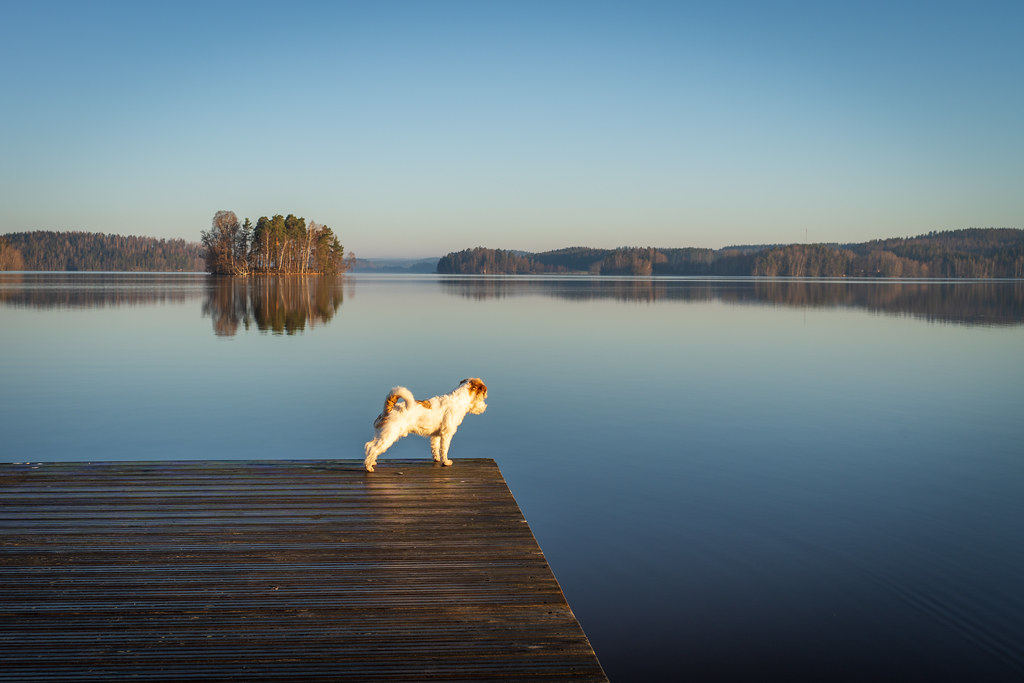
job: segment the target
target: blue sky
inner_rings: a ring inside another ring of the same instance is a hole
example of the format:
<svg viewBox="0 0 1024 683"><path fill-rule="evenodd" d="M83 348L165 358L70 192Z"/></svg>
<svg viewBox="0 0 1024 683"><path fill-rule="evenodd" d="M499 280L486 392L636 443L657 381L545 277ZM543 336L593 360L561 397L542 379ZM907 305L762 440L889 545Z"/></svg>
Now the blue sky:
<svg viewBox="0 0 1024 683"><path fill-rule="evenodd" d="M218 209L231 209L241 217L293 213L330 225L359 256L432 256L477 245L537 251L573 245L725 246L729 244L863 240L967 227L1024 227L1024 2L530 2L381 2L0 3L0 232L70 229L197 239Z"/></svg>

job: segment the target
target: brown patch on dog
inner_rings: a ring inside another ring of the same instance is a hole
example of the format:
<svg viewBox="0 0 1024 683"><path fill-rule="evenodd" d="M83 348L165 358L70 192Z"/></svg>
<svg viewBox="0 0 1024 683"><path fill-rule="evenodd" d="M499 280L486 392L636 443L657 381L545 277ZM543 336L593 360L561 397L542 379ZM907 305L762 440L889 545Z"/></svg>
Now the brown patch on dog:
<svg viewBox="0 0 1024 683"><path fill-rule="evenodd" d="M478 378L468 378L463 380L460 384L468 384L468 386L470 393L486 398L487 392L487 388L483 381Z"/></svg>
<svg viewBox="0 0 1024 683"><path fill-rule="evenodd" d="M383 411L374 421L374 427L378 429L382 426L390 412L392 412L397 402L401 397L396 394L389 394L386 398Z"/></svg>
<svg viewBox="0 0 1024 683"><path fill-rule="evenodd" d="M432 406L430 400L417 400L416 402L423 407L429 410Z"/></svg>

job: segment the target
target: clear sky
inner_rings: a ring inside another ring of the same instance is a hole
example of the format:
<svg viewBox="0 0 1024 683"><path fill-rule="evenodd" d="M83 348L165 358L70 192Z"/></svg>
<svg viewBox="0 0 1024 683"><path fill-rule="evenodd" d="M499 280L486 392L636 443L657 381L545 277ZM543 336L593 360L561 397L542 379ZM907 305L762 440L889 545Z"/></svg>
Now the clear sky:
<svg viewBox="0 0 1024 683"><path fill-rule="evenodd" d="M968 227L1024 227L1024 2L775 1L629 2L530 0L455 2L20 2L0 0L0 232L71 229L197 240L217 210L230 208L241 217L294 213L331 226L358 256L434 256L474 246L538 251L566 246L724 246L729 244L861 240Z"/></svg>

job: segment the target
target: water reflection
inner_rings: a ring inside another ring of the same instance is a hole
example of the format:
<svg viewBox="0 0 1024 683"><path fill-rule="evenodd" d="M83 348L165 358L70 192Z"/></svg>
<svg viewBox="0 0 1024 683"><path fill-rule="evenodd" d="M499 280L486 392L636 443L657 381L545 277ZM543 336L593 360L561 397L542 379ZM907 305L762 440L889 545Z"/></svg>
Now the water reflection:
<svg viewBox="0 0 1024 683"><path fill-rule="evenodd" d="M896 281L755 279L595 278L562 276L543 278L490 277L441 278L440 283L445 293L479 300L517 296L537 295L573 300L612 299L633 303L670 301L773 305L826 308L831 307L862 308L875 313L921 318L931 322L944 322L971 325L1018 325L1024 323L1024 280Z"/></svg>
<svg viewBox="0 0 1024 683"><path fill-rule="evenodd" d="M520 296L544 296L567 300L612 299L630 303L691 302L721 302L740 305L766 305L820 308L858 308L885 315L908 316L935 322L990 326L1024 325L1024 280L813 280L753 278L719 279L545 276L405 278L397 276L403 282L438 283L446 294L480 300ZM331 321L343 301L342 282L352 289L362 277L343 279L318 276L285 276L231 280L193 273L118 273L0 272L0 305L42 309L74 309L183 303L202 297L202 315L211 317L216 335L234 336L240 328L288 334Z"/></svg>
<svg viewBox="0 0 1024 683"><path fill-rule="evenodd" d="M260 331L288 335L329 322L344 302L340 278L320 276L273 276L248 278L210 277L206 287L202 315L212 317L214 333L219 336L235 336L240 327L248 331L254 327Z"/></svg>
<svg viewBox="0 0 1024 683"><path fill-rule="evenodd" d="M0 303L8 306L41 309L79 309L113 307L127 305L141 305L181 303L201 296L201 285L209 278L201 274L132 273L58 272L0 272Z"/></svg>

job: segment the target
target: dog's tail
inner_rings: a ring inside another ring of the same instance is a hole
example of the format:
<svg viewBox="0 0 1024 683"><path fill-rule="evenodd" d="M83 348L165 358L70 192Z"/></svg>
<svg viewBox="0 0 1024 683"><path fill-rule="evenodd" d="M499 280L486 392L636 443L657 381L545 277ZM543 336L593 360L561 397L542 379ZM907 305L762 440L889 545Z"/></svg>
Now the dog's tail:
<svg viewBox="0 0 1024 683"><path fill-rule="evenodd" d="M379 428L393 410L406 410L415 403L415 399L411 391L404 387L400 386L396 386L390 391L385 400L383 411L377 418L374 424L376 428ZM404 405L398 407L397 403L400 398L404 401Z"/></svg>

